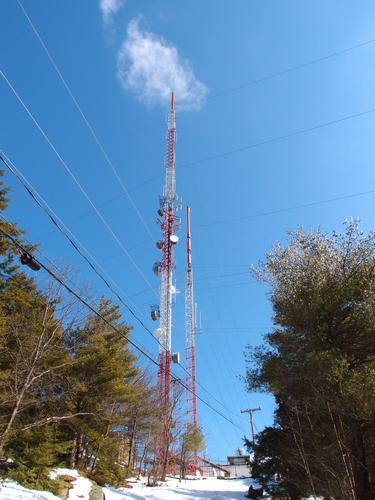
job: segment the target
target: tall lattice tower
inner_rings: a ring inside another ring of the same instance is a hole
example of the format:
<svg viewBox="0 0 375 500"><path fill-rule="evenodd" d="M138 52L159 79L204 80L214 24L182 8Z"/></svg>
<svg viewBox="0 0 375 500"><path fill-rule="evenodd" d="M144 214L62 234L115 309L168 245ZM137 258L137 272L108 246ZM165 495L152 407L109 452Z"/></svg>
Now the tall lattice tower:
<svg viewBox="0 0 375 500"><path fill-rule="evenodd" d="M190 215L190 207L187 207L187 270L185 296L185 339L186 361L186 422L187 426L196 430L198 426L197 419L196 377L195 337L195 314L193 288L193 276L191 256L191 238ZM194 466L197 467L197 449L194 456Z"/></svg>
<svg viewBox="0 0 375 500"><path fill-rule="evenodd" d="M154 272L161 275L160 298L160 309L151 313L154 320L160 317L160 325L157 331L159 343L159 352L158 359L159 363L158 380L159 395L162 406L164 424L158 447L158 461L163 463L165 469L167 465L167 454L171 414L171 345L172 323L172 306L176 289L172 284L173 264L173 247L179 241L175 233L179 228L180 219L174 214L178 208L178 198L176 194L175 169L175 146L176 124L174 104L174 96L172 92L171 107L168 117L167 142L165 168L165 181L163 193L160 197L160 206L158 211L159 217L158 222L162 230L162 239L156 244L162 252L161 262L154 263Z"/></svg>

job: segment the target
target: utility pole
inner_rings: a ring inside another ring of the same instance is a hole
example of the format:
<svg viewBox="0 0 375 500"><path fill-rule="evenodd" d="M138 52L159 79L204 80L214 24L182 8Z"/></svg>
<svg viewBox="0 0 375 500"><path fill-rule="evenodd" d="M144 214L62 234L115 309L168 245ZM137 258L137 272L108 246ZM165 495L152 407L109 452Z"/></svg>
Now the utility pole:
<svg viewBox="0 0 375 500"><path fill-rule="evenodd" d="M241 413L249 413L252 437L253 444L255 445L255 436L254 427L253 414L255 411L259 411L262 409L259 407L255 408L250 408L242 410L241 409Z"/></svg>

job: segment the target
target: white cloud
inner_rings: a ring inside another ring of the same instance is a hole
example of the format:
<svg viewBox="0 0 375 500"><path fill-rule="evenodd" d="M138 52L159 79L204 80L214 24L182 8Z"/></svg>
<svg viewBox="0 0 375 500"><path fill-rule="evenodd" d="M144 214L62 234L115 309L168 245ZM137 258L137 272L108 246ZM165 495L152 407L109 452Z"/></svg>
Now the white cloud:
<svg viewBox="0 0 375 500"><path fill-rule="evenodd" d="M127 34L118 53L117 68L117 74L124 88L130 91L143 103L151 105L169 103L171 91L175 92L177 104L182 108L199 108L202 104L207 93L207 87L195 77L190 62L181 58L178 53L177 48L169 43L160 36L140 29L138 20L133 20L128 24Z"/></svg>
<svg viewBox="0 0 375 500"><path fill-rule="evenodd" d="M100 8L102 12L103 20L107 23L111 22L112 18L112 16L118 12L125 2L125 0L99 0L99 2Z"/></svg>

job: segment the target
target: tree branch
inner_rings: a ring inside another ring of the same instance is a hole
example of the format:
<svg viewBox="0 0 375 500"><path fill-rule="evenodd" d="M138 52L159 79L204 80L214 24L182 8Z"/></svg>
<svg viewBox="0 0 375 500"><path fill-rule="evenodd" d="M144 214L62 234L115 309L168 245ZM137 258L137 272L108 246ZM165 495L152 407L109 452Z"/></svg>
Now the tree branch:
<svg viewBox="0 0 375 500"><path fill-rule="evenodd" d="M49 417L43 420L38 421L32 424L30 424L22 428L21 431L23 431L34 427L41 426L45 425L52 422L56 422L61 420L65 420L77 417L78 416L94 415L94 413L90 412L80 412L71 415L61 416L57 416Z"/></svg>

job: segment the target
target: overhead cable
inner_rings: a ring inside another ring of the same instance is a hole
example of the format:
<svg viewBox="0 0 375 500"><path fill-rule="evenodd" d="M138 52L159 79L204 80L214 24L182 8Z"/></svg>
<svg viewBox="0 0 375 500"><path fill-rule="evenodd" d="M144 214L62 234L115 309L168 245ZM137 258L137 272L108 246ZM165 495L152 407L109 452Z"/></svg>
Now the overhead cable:
<svg viewBox="0 0 375 500"><path fill-rule="evenodd" d="M364 111L343 116L337 119L331 120L309 127L301 129L288 133L280 135L254 143L220 153L187 163L175 166L178 168L185 168L194 166L214 160L218 159L248 150L274 143L308 133L340 123L371 114L375 112L375 108L371 108Z"/></svg>
<svg viewBox="0 0 375 500"><path fill-rule="evenodd" d="M248 275L249 273L249 271L245 271L247 272L241 272L225 274L211 276L195 277L194 280L196 281L200 281L212 279L224 278L229 277L241 275Z"/></svg>
<svg viewBox="0 0 375 500"><path fill-rule="evenodd" d="M38 259L34 257L34 259L51 277L53 279L59 283L71 294L116 333L118 334L128 342L144 356L150 360L153 364L160 368L159 363L142 348L114 325L105 317L68 285L65 282L62 278L58 276L50 269ZM205 400L185 385L179 378L172 374L172 379L177 383L178 383L186 390L194 395L206 406L219 415L235 427L242 429L219 410L218 410ZM28 250L15 238L0 227L0 233L11 241L16 247L25 252Z"/></svg>
<svg viewBox="0 0 375 500"><path fill-rule="evenodd" d="M154 242L154 238L152 233L134 200L130 194L129 191L110 158L105 149L92 125L83 111L66 80L62 74L54 59L51 54L42 38L20 0L16 0L22 12L29 24L45 53L51 65L58 76L85 124L94 140L99 148L107 164L111 170L136 213L138 217L148 234L151 240Z"/></svg>
<svg viewBox="0 0 375 500"><path fill-rule="evenodd" d="M229 284L225 284L214 286L199 288L196 289L196 291L200 291L216 289L220 289L224 288L240 286L256 284L259 282L255 280L252 281L248 280L250 281L235 283Z"/></svg>
<svg viewBox="0 0 375 500"><path fill-rule="evenodd" d="M344 49L339 50L318 58L313 59L304 63L298 64L270 74L253 80L234 87L222 90L207 97L208 100L217 98L229 93L235 92L254 85L268 81L273 79L293 72L298 71L307 67L327 60L344 54L349 52L375 43L375 39L369 39L369 40L353 45Z"/></svg>
<svg viewBox="0 0 375 500"><path fill-rule="evenodd" d="M105 271L89 252L50 207L37 191L31 185L4 153L0 150L0 159L9 170L21 183L31 197L37 204L47 215L53 223L79 254L88 264L94 272L103 282L110 291L147 333L164 349L166 347L161 344L159 340L134 311L123 299L119 293L110 285L111 281L121 292L134 306L136 310L138 308ZM204 391L220 404L228 411L232 413L229 409L201 384L197 380L197 385L201 387ZM177 365L186 373L186 369L180 364Z"/></svg>
<svg viewBox="0 0 375 500"><path fill-rule="evenodd" d="M9 170L21 183L31 197L46 214L59 231L69 242L73 247L86 262L94 272L103 282L110 291L121 303L135 319L139 322L141 326L157 340L153 334L141 319L137 316L132 308L123 300L121 296L113 287L110 283L111 280L116 287L126 298L130 302L132 302L121 289L105 271L89 252L69 229L40 195L30 184L13 163L8 158L3 151L0 151L0 159Z"/></svg>
<svg viewBox="0 0 375 500"><path fill-rule="evenodd" d="M94 210L96 214L118 245L119 245L123 252L130 261L138 273L150 288L152 289L152 285L122 242L114 231L111 226L102 214L77 178L63 158L57 150L47 135L15 89L1 69L0 74L7 85L23 108L32 121L57 157L64 168Z"/></svg>
<svg viewBox="0 0 375 500"><path fill-rule="evenodd" d="M375 189L359 192L331 198L320 200L298 205L274 210L252 214L234 218L229 219L225 219L214 221L210 223L201 224L196 226L198 228L203 228L211 226L230 223L252 219L291 211L303 208L306 208L334 202L363 196L373 194L375 193Z"/></svg>
<svg viewBox="0 0 375 500"><path fill-rule="evenodd" d="M351 114L332 120L327 121L322 123L276 136L257 142L237 148L229 150L223 152L186 163L176 165L176 169L180 169L197 166L198 165L226 157L249 150L275 143L291 138L302 135L340 123L365 116L369 115L375 112L375 108L369 108L369 109L356 113ZM142 187L148 183L158 179L161 175L159 174L143 181L132 189L133 191Z"/></svg>

